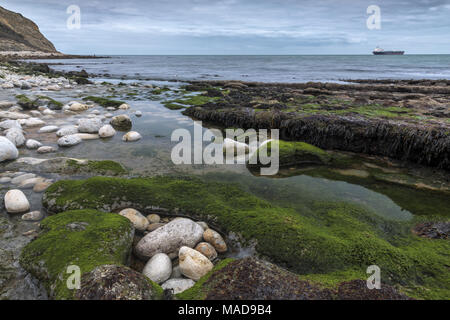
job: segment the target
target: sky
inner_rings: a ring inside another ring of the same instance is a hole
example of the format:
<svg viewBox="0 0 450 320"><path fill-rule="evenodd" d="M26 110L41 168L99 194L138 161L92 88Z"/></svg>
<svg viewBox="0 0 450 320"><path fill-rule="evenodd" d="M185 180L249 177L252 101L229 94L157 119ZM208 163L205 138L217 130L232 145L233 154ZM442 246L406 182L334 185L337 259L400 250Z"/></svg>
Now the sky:
<svg viewBox="0 0 450 320"><path fill-rule="evenodd" d="M270 55L303 54L369 54L377 46L390 50L404 50L410 54L440 54L450 53L450 0L285 0L122 0L0 0L0 6L19 13L37 23L41 31L61 52L73 54L147 54L151 55L216 54ZM373 4L380 8L380 29L369 29L366 22L370 16L366 9ZM67 22L71 15L66 11L71 4L80 7L80 29L68 29Z"/></svg>

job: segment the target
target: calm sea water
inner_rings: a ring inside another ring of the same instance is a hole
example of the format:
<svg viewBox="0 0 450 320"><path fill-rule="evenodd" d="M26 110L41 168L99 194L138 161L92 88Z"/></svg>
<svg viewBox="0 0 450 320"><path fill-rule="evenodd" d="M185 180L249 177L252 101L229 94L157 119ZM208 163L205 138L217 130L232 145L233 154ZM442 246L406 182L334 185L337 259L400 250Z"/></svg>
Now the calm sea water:
<svg viewBox="0 0 450 320"><path fill-rule="evenodd" d="M103 74L109 74L111 78L123 78L143 80L147 79L156 80L206 80L237 80L271 82L339 81L349 79L450 79L450 55L414 55L392 56L354 55L341 55L337 56L323 55L317 56L112 56L107 59L41 60L53 64L53 68L59 70L78 70L85 69L88 73Z"/></svg>

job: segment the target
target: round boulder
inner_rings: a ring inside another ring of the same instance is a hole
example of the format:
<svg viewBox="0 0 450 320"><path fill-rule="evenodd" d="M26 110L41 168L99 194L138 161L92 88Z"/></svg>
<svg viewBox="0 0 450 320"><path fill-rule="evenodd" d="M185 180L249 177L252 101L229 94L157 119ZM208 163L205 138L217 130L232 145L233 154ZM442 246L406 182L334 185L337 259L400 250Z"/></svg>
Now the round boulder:
<svg viewBox="0 0 450 320"><path fill-rule="evenodd" d="M110 125L105 125L100 128L98 133L101 138L108 138L114 136L116 133L115 129Z"/></svg>
<svg viewBox="0 0 450 320"><path fill-rule="evenodd" d="M21 190L15 189L8 191L5 195L4 199L5 207L8 213L20 213L28 211L30 209L30 205L28 200L24 193Z"/></svg>
<svg viewBox="0 0 450 320"><path fill-rule="evenodd" d="M179 218L168 223L143 237L138 243L135 248L135 251L137 255L145 259L149 259L157 253L164 253L168 254L173 252L177 252L182 246L195 247L196 244L201 241L203 234L203 229L198 224L191 220L186 218Z"/></svg>
<svg viewBox="0 0 450 320"><path fill-rule="evenodd" d="M101 120L97 118L92 118L94 119L82 119L78 120L78 131L82 133L98 133L99 129L103 126L103 124Z"/></svg>
<svg viewBox="0 0 450 320"><path fill-rule="evenodd" d="M209 243L205 242L200 242L194 249L201 253L205 256L210 260L212 261L217 258L218 255L216 251L213 246Z"/></svg>
<svg viewBox="0 0 450 320"><path fill-rule="evenodd" d="M32 139L28 139L26 142L26 147L29 149L37 149L42 146L42 142L41 144L39 141Z"/></svg>
<svg viewBox="0 0 450 320"><path fill-rule="evenodd" d="M195 281L197 281L203 276L213 269L214 265L212 263L209 259L199 252L195 250L188 247L181 247L179 251L179 264L181 273L185 276Z"/></svg>
<svg viewBox="0 0 450 320"><path fill-rule="evenodd" d="M129 131L131 132L126 133L122 138L123 141L127 142L131 142L140 140L142 137L139 133L134 131Z"/></svg>
<svg viewBox="0 0 450 320"><path fill-rule="evenodd" d="M153 281L159 284L164 282L171 277L172 269L172 264L171 260L168 255L163 253L159 253L155 255L148 261L143 270L143 274Z"/></svg>
<svg viewBox="0 0 450 320"><path fill-rule="evenodd" d="M0 162L4 162L3 161L16 159L18 157L19 153L15 145L8 139L4 137L0 136Z"/></svg>
<svg viewBox="0 0 450 320"><path fill-rule="evenodd" d="M77 126L65 126L67 127L63 127L56 132L56 134L58 137L62 137L63 136L75 134L79 132Z"/></svg>
<svg viewBox="0 0 450 320"><path fill-rule="evenodd" d="M215 248L217 252L222 253L227 251L227 246L224 240L221 235L217 232L211 229L208 229L203 233L203 237L205 241L211 244Z"/></svg>
<svg viewBox="0 0 450 320"><path fill-rule="evenodd" d="M120 215L125 217L131 221L136 229L140 231L144 231L146 230L149 223L146 217L142 215L139 211L136 210L131 208L127 208L119 212Z"/></svg>
<svg viewBox="0 0 450 320"><path fill-rule="evenodd" d="M57 144L61 147L69 147L77 145L82 142L82 139L75 134L73 135L69 135L59 138Z"/></svg>

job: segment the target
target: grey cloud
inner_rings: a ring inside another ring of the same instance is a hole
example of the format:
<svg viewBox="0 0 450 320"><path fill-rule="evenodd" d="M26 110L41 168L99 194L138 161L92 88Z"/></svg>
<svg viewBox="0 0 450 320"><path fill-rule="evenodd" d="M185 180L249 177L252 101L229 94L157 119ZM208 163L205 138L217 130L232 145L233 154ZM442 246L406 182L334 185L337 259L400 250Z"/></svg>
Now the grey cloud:
<svg viewBox="0 0 450 320"><path fill-rule="evenodd" d="M60 50L78 53L127 53L170 54L179 52L188 53L218 54L223 52L248 53L261 53L300 54L304 52L331 53L365 53L378 44L388 47L401 43L409 47L404 50L450 51L450 44L443 44L442 37L450 32L448 21L450 10L450 0L413 0L409 1L381 0L319 0L311 1L289 0L172 0L165 1L145 0L116 1L84 0L4 0L2 5L9 9L21 12L37 22L43 32ZM64 24L67 18L66 8L71 4L78 4L82 11L82 30L68 31ZM382 12L382 30L371 31L366 28L366 8L372 4L380 5ZM407 43L401 41L406 38L415 40Z"/></svg>

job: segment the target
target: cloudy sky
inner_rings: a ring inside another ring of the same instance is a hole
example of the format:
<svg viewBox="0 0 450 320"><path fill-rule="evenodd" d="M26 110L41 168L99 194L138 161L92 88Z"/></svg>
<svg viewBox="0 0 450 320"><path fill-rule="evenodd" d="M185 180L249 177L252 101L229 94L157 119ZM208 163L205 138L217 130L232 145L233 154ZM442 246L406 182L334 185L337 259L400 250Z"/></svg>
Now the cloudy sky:
<svg viewBox="0 0 450 320"><path fill-rule="evenodd" d="M405 50L409 53L450 53L450 0L273 0L131 0L125 1L107 0L1 0L0 5L10 10L19 12L36 22L45 36L51 40L60 52L77 54L368 54L378 45L386 49ZM381 10L381 30L369 30L366 25L367 9L371 5L378 5ZM67 28L67 9L72 4L81 8L81 29L71 29Z"/></svg>

